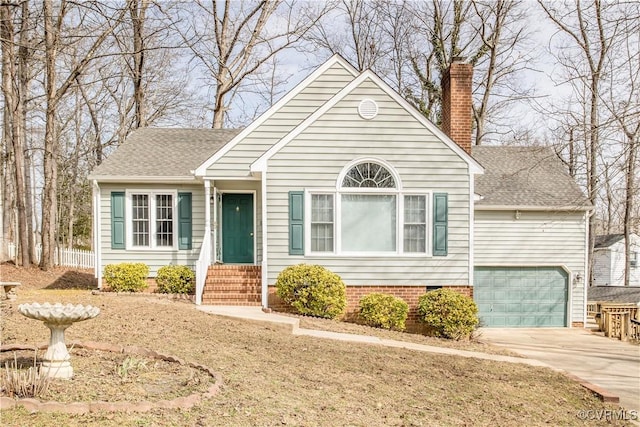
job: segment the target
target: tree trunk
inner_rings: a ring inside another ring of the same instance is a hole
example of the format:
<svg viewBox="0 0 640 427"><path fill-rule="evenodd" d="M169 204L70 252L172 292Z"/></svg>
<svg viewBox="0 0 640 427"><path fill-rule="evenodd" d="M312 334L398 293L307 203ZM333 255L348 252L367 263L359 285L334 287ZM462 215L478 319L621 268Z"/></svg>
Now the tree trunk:
<svg viewBox="0 0 640 427"><path fill-rule="evenodd" d="M35 262L36 258L33 223L34 223L35 214L33 206L32 181L32 161L27 136L27 126L28 96L30 89L29 60L31 55L29 44L30 42L30 15L29 2L25 0L22 4L21 15L21 23L19 35L18 62L18 66L19 96L18 97L19 107L17 111L20 130L21 144L24 150L25 206L26 230L28 242L28 247L24 249L28 255L28 260L30 264Z"/></svg>
<svg viewBox="0 0 640 427"><path fill-rule="evenodd" d="M146 10L149 4L148 0L129 0L129 9L133 30L133 58L134 66L132 72L135 108L135 128L147 127L145 97L145 93L143 84L144 60L144 29Z"/></svg>
<svg viewBox="0 0 640 427"><path fill-rule="evenodd" d="M625 267L624 286L630 286L631 264L631 246L630 235L632 232L632 220L634 204L634 197L636 192L635 181L635 171L638 146L638 136L640 133L637 127L635 134L628 133L627 136L629 141L627 166L626 175L626 194L624 220L623 226L625 242Z"/></svg>
<svg viewBox="0 0 640 427"><path fill-rule="evenodd" d="M0 35L2 55L2 72L1 87L4 98L3 107L2 148L2 185L1 189L2 193L2 251L5 251L5 244L13 240L14 218L14 189L13 182L15 174L14 171L14 162L12 138L12 121L13 113L12 108L13 102L11 101L13 91L11 69L13 60L11 56L13 31L10 19L11 15L11 6L7 5L0 5Z"/></svg>
<svg viewBox="0 0 640 427"><path fill-rule="evenodd" d="M56 37L54 33L52 0L43 0L45 40L45 96L46 102L45 125L45 135L43 159L44 173L44 182L42 206L42 254L40 262L40 268L46 271L52 266L55 243L55 230L57 222L57 199L56 195L57 185L57 158L59 150L59 142L55 134L56 106L58 100L56 96L56 60L57 54Z"/></svg>
<svg viewBox="0 0 640 427"><path fill-rule="evenodd" d="M215 101L213 120L212 125L213 129L222 129L224 125L224 117L225 113L224 98L222 95L217 95Z"/></svg>
<svg viewBox="0 0 640 427"><path fill-rule="evenodd" d="M20 115L22 110L14 84L16 79L14 39L14 29L13 25L14 15L13 9L8 6L2 6L0 10L1 25L0 34L2 41L2 91L5 97L5 104L6 126L10 126L10 130L5 128L5 141L10 140L14 160L13 164L15 200L17 215L17 242L18 248L17 265L30 266L28 238L26 224L25 195L25 171L23 137L22 121Z"/></svg>

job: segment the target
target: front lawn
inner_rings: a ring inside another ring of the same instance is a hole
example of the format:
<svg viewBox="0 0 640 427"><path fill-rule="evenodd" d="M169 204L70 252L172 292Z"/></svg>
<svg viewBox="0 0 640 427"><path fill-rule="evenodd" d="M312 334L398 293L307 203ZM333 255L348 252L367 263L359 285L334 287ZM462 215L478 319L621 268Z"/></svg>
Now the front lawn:
<svg viewBox="0 0 640 427"><path fill-rule="evenodd" d="M26 302L71 302L98 306L103 311L97 318L76 324L67 330L67 341L95 341L140 346L206 365L222 375L225 382L221 393L190 410L158 409L146 414L100 413L81 415L30 413L22 409L3 410L0 422L3 426L83 426L87 425L122 426L252 426L256 425L359 426L402 425L406 426L489 425L585 425L577 416L580 411L616 408L602 403L579 385L553 371L526 366L431 354L371 345L347 343L292 335L280 330L217 317L198 311L189 303L138 296L93 295L87 290L72 290L67 286L25 286L18 290L18 301L2 304L1 321L2 344L14 343L39 344L48 341L49 332L41 323L27 318L17 312L17 305ZM73 382L84 388L83 372L78 368Z"/></svg>

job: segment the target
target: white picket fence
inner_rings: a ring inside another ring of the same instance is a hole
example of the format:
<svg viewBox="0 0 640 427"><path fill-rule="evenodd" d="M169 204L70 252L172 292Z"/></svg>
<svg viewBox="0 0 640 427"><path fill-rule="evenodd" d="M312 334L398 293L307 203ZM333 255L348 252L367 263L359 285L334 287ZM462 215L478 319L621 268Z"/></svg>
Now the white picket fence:
<svg viewBox="0 0 640 427"><path fill-rule="evenodd" d="M55 248L54 251L54 265L88 269L94 267L95 253L91 251L75 249ZM8 245L8 254L10 259L15 260L17 256L17 249L15 243L9 242ZM42 253L42 248L39 244L36 248L36 258L35 263L39 263Z"/></svg>

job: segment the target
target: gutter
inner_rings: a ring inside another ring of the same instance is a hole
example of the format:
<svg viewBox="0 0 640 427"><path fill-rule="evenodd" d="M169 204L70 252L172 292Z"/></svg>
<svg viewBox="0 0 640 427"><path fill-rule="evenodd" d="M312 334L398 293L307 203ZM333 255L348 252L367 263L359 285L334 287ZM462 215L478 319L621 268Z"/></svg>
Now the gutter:
<svg viewBox="0 0 640 427"><path fill-rule="evenodd" d="M532 211L548 212L553 211L592 211L595 209L591 206L544 206L522 205L481 205L475 204L475 211L502 211L509 210Z"/></svg>
<svg viewBox="0 0 640 427"><path fill-rule="evenodd" d="M199 180L193 176L124 176L102 175L89 175L88 178L90 180L103 182L134 183L155 183L160 182L164 183L171 182L191 182Z"/></svg>

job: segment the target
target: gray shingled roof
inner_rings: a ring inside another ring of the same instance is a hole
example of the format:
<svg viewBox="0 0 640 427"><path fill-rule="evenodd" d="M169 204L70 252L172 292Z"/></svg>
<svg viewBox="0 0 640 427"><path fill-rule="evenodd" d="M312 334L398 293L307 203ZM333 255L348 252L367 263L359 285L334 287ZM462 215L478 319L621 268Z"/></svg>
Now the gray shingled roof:
<svg viewBox="0 0 640 427"><path fill-rule="evenodd" d="M538 208L554 208L567 207L583 208L592 206L576 183L568 174L565 167L551 148L540 147L474 146L472 150L472 155L485 169L485 174L476 176L475 192L483 198L475 203L477 207L502 206L518 206Z"/></svg>
<svg viewBox="0 0 640 427"><path fill-rule="evenodd" d="M609 234L605 235L597 235L595 238L595 243L594 248L605 248L610 246L624 239L624 234Z"/></svg>
<svg viewBox="0 0 640 427"><path fill-rule="evenodd" d="M164 128L142 128L133 132L120 147L99 166L92 171L91 177L179 177L192 176L191 172L203 163L240 132L240 129L186 129Z"/></svg>
<svg viewBox="0 0 640 427"><path fill-rule="evenodd" d="M596 286L587 288L588 296L588 301L599 301L606 302L604 301L623 303L632 303L636 304L640 303L640 287L608 286Z"/></svg>

